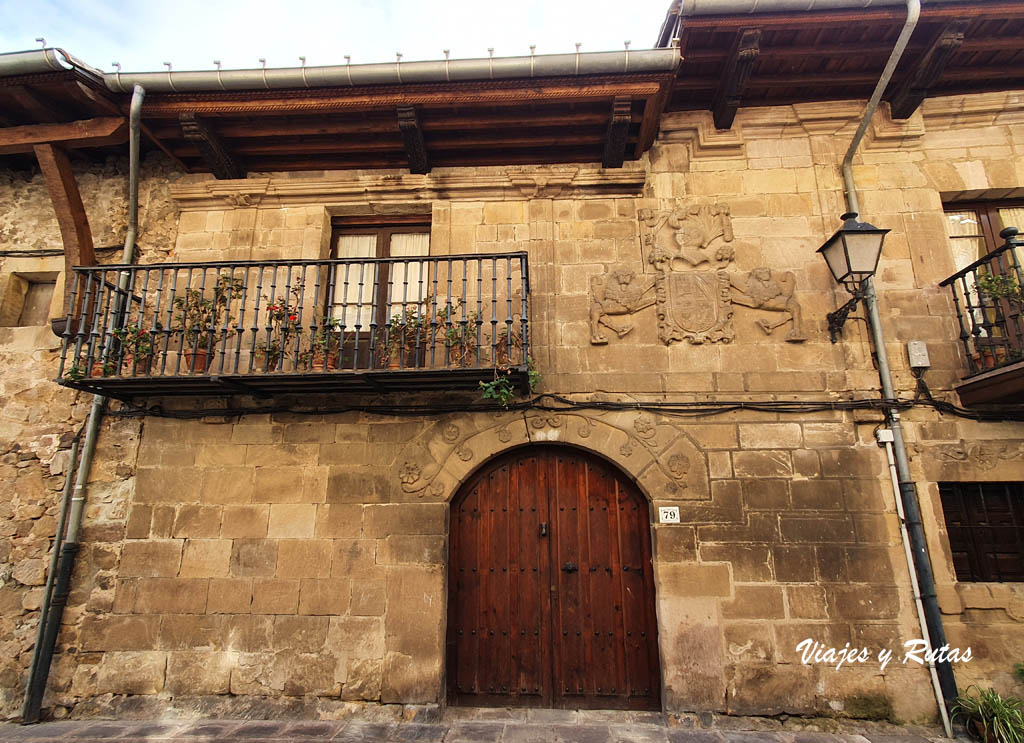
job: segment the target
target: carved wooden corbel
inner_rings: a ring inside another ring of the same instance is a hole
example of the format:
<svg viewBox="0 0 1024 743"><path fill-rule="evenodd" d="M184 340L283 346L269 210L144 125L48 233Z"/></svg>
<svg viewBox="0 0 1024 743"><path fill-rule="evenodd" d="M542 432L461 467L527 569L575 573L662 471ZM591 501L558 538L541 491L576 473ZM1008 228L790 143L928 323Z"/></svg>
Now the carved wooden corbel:
<svg viewBox="0 0 1024 743"><path fill-rule="evenodd" d="M629 97L619 96L614 99L612 107L611 118L606 132L602 165L606 168L617 168L622 167L626 154L632 105Z"/></svg>
<svg viewBox="0 0 1024 743"><path fill-rule="evenodd" d="M890 101L892 118L897 119L909 118L929 94L932 87L938 82L954 54L964 42L965 32L970 24L970 19L956 19L946 25L914 67L907 75Z"/></svg>
<svg viewBox="0 0 1024 743"><path fill-rule="evenodd" d="M185 139L195 144L207 165L217 179L241 179L246 177L246 171L231 154L222 141L206 124L196 113L183 113L178 117Z"/></svg>
<svg viewBox="0 0 1024 743"><path fill-rule="evenodd" d="M414 174L426 174L431 170L422 131L415 108L411 106L401 106L397 108L398 124L402 135L406 153L409 162L410 172Z"/></svg>
<svg viewBox="0 0 1024 743"><path fill-rule="evenodd" d="M741 29L737 34L712 105L715 126L719 129L727 129L731 127L752 73L754 64L760 53L759 43L762 29L756 28Z"/></svg>

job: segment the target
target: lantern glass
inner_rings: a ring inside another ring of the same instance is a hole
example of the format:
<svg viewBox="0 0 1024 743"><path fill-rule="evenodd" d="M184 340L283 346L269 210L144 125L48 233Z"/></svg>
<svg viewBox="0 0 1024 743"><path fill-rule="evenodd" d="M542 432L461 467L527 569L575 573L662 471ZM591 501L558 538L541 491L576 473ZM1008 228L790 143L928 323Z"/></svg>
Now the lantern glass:
<svg viewBox="0 0 1024 743"><path fill-rule="evenodd" d="M841 233L837 232L817 251L822 254L833 276L837 283L842 283L849 272L848 260L846 254L845 245Z"/></svg>
<svg viewBox="0 0 1024 743"><path fill-rule="evenodd" d="M873 275L876 271L884 239L889 230L877 228L868 223L859 222L856 218L856 214L843 214L843 226L819 248L818 252L823 255L836 282L845 285L853 294L858 291L862 282Z"/></svg>
<svg viewBox="0 0 1024 743"><path fill-rule="evenodd" d="M849 272L864 279L874 274L877 268L885 235L885 231L878 230L848 232L844 236L849 263Z"/></svg>

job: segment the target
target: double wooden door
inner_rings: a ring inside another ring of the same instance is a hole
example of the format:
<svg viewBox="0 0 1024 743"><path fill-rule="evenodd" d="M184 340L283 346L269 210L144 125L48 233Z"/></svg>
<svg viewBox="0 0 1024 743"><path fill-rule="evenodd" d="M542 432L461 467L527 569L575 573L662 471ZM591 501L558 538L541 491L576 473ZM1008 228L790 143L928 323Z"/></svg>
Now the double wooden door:
<svg viewBox="0 0 1024 743"><path fill-rule="evenodd" d="M650 540L650 518L646 500L620 472L597 457L567 447L537 446L514 450L483 466L457 494L451 509L447 651L448 696L451 704L582 708L660 709L660 680Z"/></svg>

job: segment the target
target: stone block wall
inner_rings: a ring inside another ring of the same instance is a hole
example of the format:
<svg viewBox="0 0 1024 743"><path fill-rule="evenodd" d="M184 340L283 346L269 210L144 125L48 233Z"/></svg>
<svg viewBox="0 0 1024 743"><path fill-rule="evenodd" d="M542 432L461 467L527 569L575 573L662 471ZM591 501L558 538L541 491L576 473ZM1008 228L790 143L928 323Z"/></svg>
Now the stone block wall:
<svg viewBox="0 0 1024 743"><path fill-rule="evenodd" d="M918 635L885 459L871 435L882 419L875 411L778 413L741 410L697 418L630 410L532 411L522 414L467 414L399 419L365 413L249 415L198 420L112 418L105 424L93 472L83 553L46 705L58 714L157 713L169 707L231 714L243 709L188 699L255 700L289 714L335 716L355 702L443 703L448 502L475 468L500 451L534 442L559 442L596 452L626 471L655 506L679 506L682 523L652 526L665 709L931 719L936 714L925 670L915 665L803 665L795 646L802 640L894 650ZM432 254L526 250L530 257L532 354L547 390L582 402L830 400L877 397L878 383L863 322L849 321L840 344L829 343L825 315L847 300L815 252L844 212L837 164L855 127L860 104L741 110L732 132L717 132L704 113L667 114L658 143L643 160L614 173L589 166L439 169L428 176L364 172L253 176L236 182L173 176L151 163L140 240L144 261L327 257L332 215L430 214ZM949 300L936 283L954 270L941 216L943 194L1019 188L1024 179L1016 157L1024 132L1019 101L1003 94L970 97L972 116L959 115L966 99L930 99L909 123L892 123L880 112L855 163L864 218L890 230L877 282L898 391L912 397L916 383L905 363L905 341L926 340L933 365L925 377L934 395L952 401L962 362ZM89 402L53 385L55 347L44 331L0 330L2 430L21 445L4 453L0 550L11 549L0 624L10 660L0 663L1 713L17 715L68 441ZM662 342L655 305L618 318L633 328L592 345L593 280L623 269L655 281L646 215L725 204L731 238L714 237L713 250L728 242L734 255L708 264L742 276L759 267L792 274L807 340L788 342L788 324L767 333L758 325L780 314L734 305L732 342ZM1021 694L1009 670L1024 653L1021 586L956 582L936 488L941 481L1024 480L1024 426L971 422L918 407L906 413L906 428L950 642L976 652L957 677ZM0 200L12 204L0 226L0 246L59 244L55 224L42 220L41 181L4 175ZM84 175L83 193L95 232L114 234L119 172ZM182 402L186 409L239 401Z"/></svg>

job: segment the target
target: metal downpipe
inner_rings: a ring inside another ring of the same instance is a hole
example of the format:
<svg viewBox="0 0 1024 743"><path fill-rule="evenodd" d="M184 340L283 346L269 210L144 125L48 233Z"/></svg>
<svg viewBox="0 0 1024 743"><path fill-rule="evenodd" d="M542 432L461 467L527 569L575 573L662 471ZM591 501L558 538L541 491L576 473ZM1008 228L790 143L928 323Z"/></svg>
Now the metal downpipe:
<svg viewBox="0 0 1024 743"><path fill-rule="evenodd" d="M60 510L49 567L46 580L31 662L29 677L22 712L22 724L38 721L39 705L33 702L37 697L41 699L41 694L34 694L33 690L38 683L44 636L54 591L54 584L68 516L72 491L75 482L82 431L80 429L71 446L68 469L62 493Z"/></svg>
<svg viewBox="0 0 1024 743"><path fill-rule="evenodd" d="M925 622L921 629L930 648L937 649L947 644L936 595L933 574L925 537L914 483L910 471L909 462L898 409L886 404L885 417L893 438L892 446L898 483L898 493L903 509L903 525L908 535L919 592L915 599L922 603ZM847 212L860 213L852 167L853 158L920 17L920 0L906 0L907 19L866 108L859 126L842 162L842 170ZM865 281L865 303L868 323L876 358L883 400L890 401L896 397L882 329L873 279ZM951 734L945 711L957 696L957 689L952 666L947 660L935 664L936 677L933 681L935 695L947 734Z"/></svg>
<svg viewBox="0 0 1024 743"><path fill-rule="evenodd" d="M38 639L33 659L32 672L23 709L22 725L40 721L43 696L71 585L71 579L77 554L80 548L79 539L87 491L87 485L107 398L95 394L90 412L81 457L75 478L75 484L67 521L67 532L61 547L54 588L47 615L40 617L41 627L37 634ZM138 194L141 111L145 91L141 85L135 85L130 110L129 223L122 255L122 264L131 263L136 240L138 220ZM118 283L122 297L128 282L128 274L123 271ZM51 562L51 577L54 571Z"/></svg>
<svg viewBox="0 0 1024 743"><path fill-rule="evenodd" d="M852 170L852 161L855 153L878 106L882 96L891 78L917 24L920 14L920 0L906 0L907 10L907 18L874 91L868 103L859 126L842 162L842 171L848 212L859 213L859 207Z"/></svg>

